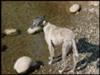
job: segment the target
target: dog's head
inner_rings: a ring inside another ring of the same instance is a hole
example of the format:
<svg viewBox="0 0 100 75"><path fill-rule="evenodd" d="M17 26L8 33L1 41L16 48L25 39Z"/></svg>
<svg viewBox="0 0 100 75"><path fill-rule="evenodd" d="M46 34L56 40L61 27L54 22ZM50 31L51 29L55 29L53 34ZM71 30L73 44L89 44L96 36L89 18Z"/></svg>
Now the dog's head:
<svg viewBox="0 0 100 75"><path fill-rule="evenodd" d="M36 17L33 21L33 24L29 27L27 31L29 34L33 34L33 33L37 32L42 29L44 25L43 25L45 21L45 16L40 16Z"/></svg>

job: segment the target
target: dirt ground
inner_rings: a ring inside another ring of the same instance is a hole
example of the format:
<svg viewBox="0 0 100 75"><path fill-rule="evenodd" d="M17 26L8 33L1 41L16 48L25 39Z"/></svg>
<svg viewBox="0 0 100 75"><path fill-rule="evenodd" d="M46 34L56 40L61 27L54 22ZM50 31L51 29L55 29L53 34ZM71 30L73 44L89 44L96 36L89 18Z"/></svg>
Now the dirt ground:
<svg viewBox="0 0 100 75"><path fill-rule="evenodd" d="M28 27L31 25L33 20L36 16L45 15L47 20L52 23L61 27L66 27L71 29L75 32L76 36L76 39L78 50L80 57L80 61L78 64L78 68L79 68L76 73L79 74L99 74L100 65L99 54L99 5L91 5L91 1L41 1L2 1L1 15L2 25L1 23L2 34L4 30L4 29L11 28L15 28L20 30L20 35L6 36L1 37L2 41L2 47L4 47L1 51L2 56L1 57L1 70L2 74L17 74L13 67L14 64L17 59L22 56L29 56L31 57L33 61L37 63L37 66L27 73L34 74L58 74L58 70L61 69L63 64L62 64L61 60L58 61L51 65L48 65L48 59L49 53L46 42L45 41L43 32L33 35L29 35L27 32ZM70 6L76 3L80 4L81 8L81 9L78 13L74 14L71 14L69 11ZM66 58L67 61L66 65L70 65L71 67L69 68L72 68L73 64L72 53L70 53ZM56 52L57 53L56 56L59 56L61 53L61 49L57 49ZM66 72L65 70L64 74L74 74L69 71L68 72L66 67Z"/></svg>

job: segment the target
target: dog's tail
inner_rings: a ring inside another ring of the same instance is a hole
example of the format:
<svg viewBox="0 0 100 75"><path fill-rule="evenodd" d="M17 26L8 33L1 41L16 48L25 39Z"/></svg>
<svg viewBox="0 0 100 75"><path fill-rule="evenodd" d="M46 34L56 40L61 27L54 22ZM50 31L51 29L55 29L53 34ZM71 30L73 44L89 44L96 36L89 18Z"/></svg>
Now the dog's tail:
<svg viewBox="0 0 100 75"><path fill-rule="evenodd" d="M79 57L78 51L76 45L75 41L76 40L72 39L72 48L74 49L72 49L76 57Z"/></svg>

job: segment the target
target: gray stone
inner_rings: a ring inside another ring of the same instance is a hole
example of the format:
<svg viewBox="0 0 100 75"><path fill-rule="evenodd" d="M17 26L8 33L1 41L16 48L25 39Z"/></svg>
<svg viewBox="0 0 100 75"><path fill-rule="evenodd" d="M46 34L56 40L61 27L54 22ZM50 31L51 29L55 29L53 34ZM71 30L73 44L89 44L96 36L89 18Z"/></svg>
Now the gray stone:
<svg viewBox="0 0 100 75"><path fill-rule="evenodd" d="M29 69L32 64L32 59L30 57L24 56L22 57L21 57L18 59L17 60L14 65L14 71L15 69L17 73L24 73Z"/></svg>
<svg viewBox="0 0 100 75"><path fill-rule="evenodd" d="M72 13L76 13L78 10L79 12L80 6L79 4L73 4L69 9L70 12Z"/></svg>
<svg viewBox="0 0 100 75"><path fill-rule="evenodd" d="M8 35L15 34L17 33L17 29L10 28L12 29L6 29L4 30L4 34Z"/></svg>

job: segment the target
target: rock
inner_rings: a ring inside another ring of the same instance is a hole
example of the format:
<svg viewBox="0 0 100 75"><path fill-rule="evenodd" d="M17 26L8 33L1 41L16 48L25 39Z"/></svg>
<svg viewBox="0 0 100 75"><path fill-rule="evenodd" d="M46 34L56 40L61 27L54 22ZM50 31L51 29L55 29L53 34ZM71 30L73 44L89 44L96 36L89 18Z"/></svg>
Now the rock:
<svg viewBox="0 0 100 75"><path fill-rule="evenodd" d="M79 4L73 4L69 9L70 12L72 13L76 13L78 10L79 12L80 6Z"/></svg>
<svg viewBox="0 0 100 75"><path fill-rule="evenodd" d="M18 59L17 60L14 65L14 71L15 69L17 73L23 73L27 72L27 71L30 67L32 63L32 59L30 57L24 56L22 57L21 57Z"/></svg>
<svg viewBox="0 0 100 75"><path fill-rule="evenodd" d="M17 29L5 29L4 32L4 34L8 35L15 34L17 33Z"/></svg>
<svg viewBox="0 0 100 75"><path fill-rule="evenodd" d="M91 13L94 13L95 12L95 8L91 8L87 10Z"/></svg>

